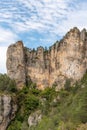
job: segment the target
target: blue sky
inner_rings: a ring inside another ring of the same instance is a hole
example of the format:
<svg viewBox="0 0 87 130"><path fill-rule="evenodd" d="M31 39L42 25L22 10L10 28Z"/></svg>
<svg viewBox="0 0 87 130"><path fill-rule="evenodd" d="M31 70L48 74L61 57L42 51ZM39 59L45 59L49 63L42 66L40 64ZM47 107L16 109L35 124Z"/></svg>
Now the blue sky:
<svg viewBox="0 0 87 130"><path fill-rule="evenodd" d="M87 28L87 0L0 0L0 46L0 73L5 73L6 71L6 52L7 48L10 44L14 43L19 40L22 40L24 43L24 45L30 48L35 48L39 46L45 46L49 47L51 45L57 40L61 39L69 29L74 27L77 26L80 30L83 28Z"/></svg>

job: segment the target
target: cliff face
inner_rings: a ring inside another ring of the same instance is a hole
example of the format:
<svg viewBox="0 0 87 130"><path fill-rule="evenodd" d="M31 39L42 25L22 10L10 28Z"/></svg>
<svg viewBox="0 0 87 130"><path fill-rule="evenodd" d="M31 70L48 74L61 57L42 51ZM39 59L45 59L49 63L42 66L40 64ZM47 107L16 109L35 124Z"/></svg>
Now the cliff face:
<svg viewBox="0 0 87 130"><path fill-rule="evenodd" d="M86 71L87 69L87 34L85 29L84 28L81 32L75 27L68 32L60 42L56 42L53 46L51 46L49 50L46 50L42 47L38 47L36 51L35 50L31 50L24 47L22 42L17 42L17 43L10 46L9 47L7 51L7 72L10 77L11 78L16 80L18 87L22 87L23 85L27 83L27 81L31 79L34 83L36 83L38 88L40 89L44 89L45 87L52 86L54 83L57 87L57 89L59 89L63 87L65 83L66 79L71 79L75 81L81 79Z"/></svg>
<svg viewBox="0 0 87 130"><path fill-rule="evenodd" d="M8 46L7 57L7 72L9 76L11 79L15 79L15 81L16 81L18 86L21 87L25 84L26 79L25 72L26 71L25 68L25 63L24 50L23 43L21 42L17 42L16 44L12 45L9 47Z"/></svg>
<svg viewBox="0 0 87 130"><path fill-rule="evenodd" d="M6 130L7 127L11 121L14 117L15 115L16 110L17 112L17 106L13 100L11 96L7 95L0 95L0 130Z"/></svg>

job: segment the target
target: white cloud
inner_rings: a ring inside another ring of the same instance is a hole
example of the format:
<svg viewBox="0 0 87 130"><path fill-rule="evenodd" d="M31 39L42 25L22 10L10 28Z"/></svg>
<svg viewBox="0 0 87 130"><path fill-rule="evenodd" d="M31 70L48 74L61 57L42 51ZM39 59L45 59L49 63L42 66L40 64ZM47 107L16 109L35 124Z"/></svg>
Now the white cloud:
<svg viewBox="0 0 87 130"><path fill-rule="evenodd" d="M6 55L7 47L0 47L0 73L6 73Z"/></svg>
<svg viewBox="0 0 87 130"><path fill-rule="evenodd" d="M68 7L68 4L72 2L72 0L71 1L67 0L35 0L17 0L13 1L13 0L8 2L4 2L0 5L3 5L4 8L1 8L0 14L4 13L2 14L4 15L0 15L1 16L0 19L1 21L5 21L17 32L25 31L29 31L33 29L34 31L34 29L40 32L41 30L41 32L53 30L54 29L56 24L58 24L58 21L65 17L68 9L68 12L71 8ZM73 1L74 3L74 0Z"/></svg>
<svg viewBox="0 0 87 130"><path fill-rule="evenodd" d="M65 9L68 9L68 2L70 1L60 0L44 0L43 2L40 0L39 1L37 0L27 1L29 0L22 1L24 0L20 0L20 2L22 2L25 6L26 7L30 10L27 10L31 12L31 16L30 17L26 19L26 16L24 19L25 22L24 23L27 27L27 29L37 29L37 31L45 31L43 30L48 31L53 30L55 27L55 25L58 25L58 20L64 18L67 12Z"/></svg>
<svg viewBox="0 0 87 130"><path fill-rule="evenodd" d="M56 33L62 36L66 34L64 33L68 33L66 32L70 30L68 29L75 27L75 26L79 28L81 31L84 27L85 28L87 29L87 20L86 22L87 16L87 11L86 6L87 8L87 1L84 5L83 3L84 6L81 5L83 4L79 4L78 7L79 8L77 8L72 11L72 10L68 12L67 11L66 19L62 20L61 23L58 24L58 27L55 28L53 32L55 32L53 33L58 32ZM56 31L57 29L58 31L59 32Z"/></svg>
<svg viewBox="0 0 87 130"><path fill-rule="evenodd" d="M57 35L61 35L65 33L70 27L75 26L81 26L85 22L81 19L86 18L86 13L87 1L83 2L81 2L79 1L78 4L76 1L78 0L31 0L15 0L10 1L10 0L8 2L6 1L1 1L0 3L2 2L1 6L0 15L0 22L7 22L12 29L15 30L16 33L28 32L32 30L36 30L37 32L41 32L41 33L45 31L45 32L49 32L50 35L54 34ZM85 23L83 26L85 26L86 25L86 21ZM79 5L79 2L81 3ZM78 21L80 20L81 22Z"/></svg>
<svg viewBox="0 0 87 130"><path fill-rule="evenodd" d="M15 33L8 29L7 29L0 27L0 46L5 46L5 47L12 43L14 43L14 42L18 37Z"/></svg>

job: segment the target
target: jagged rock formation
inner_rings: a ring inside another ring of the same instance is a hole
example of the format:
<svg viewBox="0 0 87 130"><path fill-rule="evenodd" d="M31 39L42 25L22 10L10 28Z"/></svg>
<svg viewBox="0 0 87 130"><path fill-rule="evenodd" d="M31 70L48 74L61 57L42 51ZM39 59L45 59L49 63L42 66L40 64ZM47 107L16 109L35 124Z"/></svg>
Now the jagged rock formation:
<svg viewBox="0 0 87 130"><path fill-rule="evenodd" d="M17 43L10 46L9 47L7 53L7 72L10 77L11 78L16 80L18 86L20 87L27 83L30 79L35 83L36 83L38 88L42 89L46 87L51 86L54 84L58 87L56 88L59 89L63 87L67 78L75 81L81 79L86 71L87 69L87 33L85 29L84 29L80 32L78 28L75 27L68 32L60 42L56 42L53 46L51 46L49 50L46 50L42 47L38 47L36 51L34 50L28 49L25 47L24 47L22 42L20 41L17 42Z"/></svg>
<svg viewBox="0 0 87 130"><path fill-rule="evenodd" d="M0 95L0 130L6 130L7 127L11 121L15 116L15 112L17 111L17 106L13 100L11 96L7 95Z"/></svg>

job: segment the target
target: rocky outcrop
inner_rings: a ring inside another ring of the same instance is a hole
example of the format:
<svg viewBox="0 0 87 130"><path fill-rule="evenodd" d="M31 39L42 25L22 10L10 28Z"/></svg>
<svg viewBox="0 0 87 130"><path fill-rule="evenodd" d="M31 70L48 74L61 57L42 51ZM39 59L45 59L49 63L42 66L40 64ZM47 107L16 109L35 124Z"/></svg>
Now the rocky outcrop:
<svg viewBox="0 0 87 130"><path fill-rule="evenodd" d="M17 42L17 43L8 47L7 56L7 72L9 76L11 79L15 79L16 82L19 87L22 87L26 82L26 76L25 72L26 74L25 66L25 62L24 51L24 47L22 42L20 41Z"/></svg>
<svg viewBox="0 0 87 130"><path fill-rule="evenodd" d="M28 119L28 123L29 127L34 126L35 126L41 121L42 117L41 111L39 110L35 112L30 115Z"/></svg>
<svg viewBox="0 0 87 130"><path fill-rule="evenodd" d="M15 112L17 111L17 106L13 100L13 98L11 96L7 95L0 95L0 130L6 130L6 129L11 121L15 116Z"/></svg>
<svg viewBox="0 0 87 130"><path fill-rule="evenodd" d="M64 37L63 39L58 42L57 42L47 50L42 47L38 47L37 50L32 50L25 47L24 47L22 42L17 42L17 43L10 46L9 47L7 53L7 71L10 78L14 78L19 88L29 81L30 80L31 80L38 85L36 86L40 89L44 89L46 87L50 86L55 85L57 89L59 89L63 87L65 83L66 79L71 79L75 81L81 79L86 71L87 69L87 33L85 29L84 29L80 32L78 28L74 27L76 28L71 29Z"/></svg>

